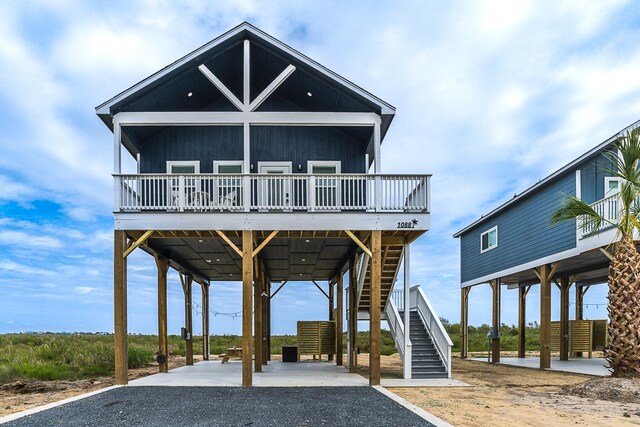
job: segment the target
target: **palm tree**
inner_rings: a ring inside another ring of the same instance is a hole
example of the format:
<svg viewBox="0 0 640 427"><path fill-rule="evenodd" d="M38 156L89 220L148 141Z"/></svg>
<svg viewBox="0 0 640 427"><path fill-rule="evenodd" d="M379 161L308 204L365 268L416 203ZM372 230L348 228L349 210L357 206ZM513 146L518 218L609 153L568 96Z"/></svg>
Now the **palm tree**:
<svg viewBox="0 0 640 427"><path fill-rule="evenodd" d="M617 221L610 221L599 214L589 205L577 197L568 197L563 204L552 216L552 223L577 218L581 226L598 233L603 227L614 226L618 231L609 269L608 282L608 309L609 317L608 332L610 339L609 347L606 351L606 358L614 377L640 377L640 256L634 242L634 230L640 230L640 223L638 219L640 192L640 172L638 168L640 161L640 129L635 129L616 139L613 149L605 154L611 162L610 174L620 179L619 206L619 213Z"/></svg>

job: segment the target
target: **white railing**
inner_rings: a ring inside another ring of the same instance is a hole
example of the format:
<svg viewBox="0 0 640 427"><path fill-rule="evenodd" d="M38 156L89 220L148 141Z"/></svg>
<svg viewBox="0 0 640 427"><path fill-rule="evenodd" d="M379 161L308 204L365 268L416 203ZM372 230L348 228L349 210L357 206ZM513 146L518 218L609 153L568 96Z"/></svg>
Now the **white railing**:
<svg viewBox="0 0 640 427"><path fill-rule="evenodd" d="M363 290L364 290L364 285L369 263L371 258L364 252L358 259L358 264L356 268L357 275L356 278L357 282L357 286L356 290L357 292L356 299L356 307L359 306Z"/></svg>
<svg viewBox="0 0 640 427"><path fill-rule="evenodd" d="M395 305L398 311L404 311L404 291L402 290L393 290L391 293L391 297L388 301L392 301Z"/></svg>
<svg viewBox="0 0 640 427"><path fill-rule="evenodd" d="M453 344L435 311L419 286L415 286L410 289L410 305L411 309L416 308L418 313L427 329L436 349L440 355L441 359L445 365L446 371L451 378L451 349Z"/></svg>
<svg viewBox="0 0 640 427"><path fill-rule="evenodd" d="M595 211L606 220L615 223L618 221L620 215L621 203L619 194L615 194L599 200L590 205ZM580 217L577 222L577 229L579 237L588 236L596 231L592 224Z"/></svg>
<svg viewBox="0 0 640 427"><path fill-rule="evenodd" d="M398 350L404 364L411 363L411 343L409 342L407 353L409 357L405 354L405 330L404 323L393 300L390 300L385 309L385 313L394 341L395 345Z"/></svg>
<svg viewBox="0 0 640 427"><path fill-rule="evenodd" d="M237 211L376 211L399 212L429 212L429 175L395 175L349 174L326 175L314 174L245 174L231 175L209 174L138 174L132 175L116 174L115 178L116 211Z"/></svg>

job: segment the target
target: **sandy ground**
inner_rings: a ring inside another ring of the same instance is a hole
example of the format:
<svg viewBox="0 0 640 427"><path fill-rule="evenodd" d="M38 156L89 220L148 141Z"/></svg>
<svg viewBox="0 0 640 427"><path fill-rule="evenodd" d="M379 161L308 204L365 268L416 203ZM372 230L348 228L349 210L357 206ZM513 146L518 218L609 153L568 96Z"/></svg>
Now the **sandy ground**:
<svg viewBox="0 0 640 427"><path fill-rule="evenodd" d="M391 388L393 392L433 414L457 426L471 426L488 425L499 426L514 425L547 426L583 425L595 426L640 425L640 397L633 403L625 403L568 395L567 390L585 382L593 377L504 366L499 366L464 360L453 357L453 378L472 384L473 387ZM5 385L0 387L0 416L20 411L112 385L113 377L78 381L58 381ZM388 378L402 378L402 365L398 355L381 356L382 376ZM134 379L157 372L157 366L151 366L130 371L129 379ZM363 354L358 357L359 373L368 376L368 354ZM170 369L185 365L185 357L175 357L170 359Z"/></svg>
<svg viewBox="0 0 640 427"><path fill-rule="evenodd" d="M568 389L593 378L589 376L565 373L549 372L506 366L497 366L475 361L463 360L453 357L453 378L472 384L472 387L391 388L391 391L456 426L478 426L482 425L503 426L511 425L544 426L559 426L578 425L603 426L640 425L640 396L632 403L626 403L572 396L565 393ZM401 377L401 365L398 355L381 358L382 377ZM359 355L359 371L365 375L368 371L368 355Z"/></svg>

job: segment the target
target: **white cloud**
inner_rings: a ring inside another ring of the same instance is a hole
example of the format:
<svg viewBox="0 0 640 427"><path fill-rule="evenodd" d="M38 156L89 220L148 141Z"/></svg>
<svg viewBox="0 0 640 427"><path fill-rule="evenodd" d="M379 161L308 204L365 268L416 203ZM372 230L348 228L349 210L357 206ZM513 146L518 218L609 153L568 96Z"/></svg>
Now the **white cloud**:
<svg viewBox="0 0 640 427"><path fill-rule="evenodd" d="M62 243L60 240L47 236L35 235L29 234L19 231L0 230L0 245L19 245L24 247L52 249L57 249L62 247Z"/></svg>

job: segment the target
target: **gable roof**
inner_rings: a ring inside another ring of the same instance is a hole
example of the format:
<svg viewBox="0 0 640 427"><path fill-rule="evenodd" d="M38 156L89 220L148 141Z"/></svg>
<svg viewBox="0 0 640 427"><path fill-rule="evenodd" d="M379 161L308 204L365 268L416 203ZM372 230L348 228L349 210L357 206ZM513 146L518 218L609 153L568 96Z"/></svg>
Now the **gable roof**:
<svg viewBox="0 0 640 427"><path fill-rule="evenodd" d="M282 42L252 25L246 21L216 38L134 85L96 107L96 114L112 129L111 114L120 106L139 96L151 87L169 78L174 73L184 68L197 63L211 51L226 44L242 40L247 38L260 41L275 48L287 56L292 58L297 62L304 65L319 76L339 86L345 91L375 107L382 119L382 131L384 135L395 113L395 107L372 94L348 80L311 59Z"/></svg>
<svg viewBox="0 0 640 427"><path fill-rule="evenodd" d="M518 202L564 173L571 170L592 156L602 151L616 140L620 134L640 125L640 120L628 126L610 137L595 147L540 181L535 184L516 196L496 208L453 235L454 238L458 238L463 234L489 219L510 206Z"/></svg>

